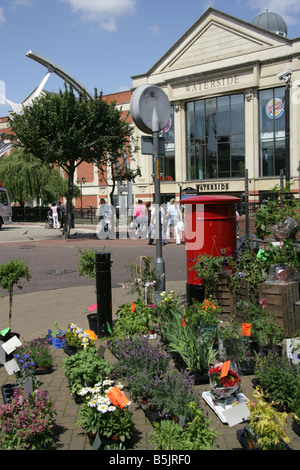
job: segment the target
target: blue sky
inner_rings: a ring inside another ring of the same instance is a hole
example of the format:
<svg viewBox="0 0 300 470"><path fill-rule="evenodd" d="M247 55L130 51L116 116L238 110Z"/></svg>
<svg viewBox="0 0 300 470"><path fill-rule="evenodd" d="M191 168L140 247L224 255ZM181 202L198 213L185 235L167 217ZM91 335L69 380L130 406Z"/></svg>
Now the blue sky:
<svg viewBox="0 0 300 470"><path fill-rule="evenodd" d="M57 64L74 76L92 92L96 88L106 94L120 91L131 88L131 76L142 74L148 71L160 58L200 17L210 7L217 9L249 22L267 9L282 15L288 26L288 38L300 37L300 0L266 0L263 8L260 0L214 0L210 1L192 0L0 0L0 35L1 53L0 76L0 94L5 91L7 98L18 103L23 101L41 81L47 71L45 67L26 57L27 51L32 50ZM45 87L48 91L56 91L63 88L63 81L52 73ZM0 104L0 116L6 116L11 107Z"/></svg>

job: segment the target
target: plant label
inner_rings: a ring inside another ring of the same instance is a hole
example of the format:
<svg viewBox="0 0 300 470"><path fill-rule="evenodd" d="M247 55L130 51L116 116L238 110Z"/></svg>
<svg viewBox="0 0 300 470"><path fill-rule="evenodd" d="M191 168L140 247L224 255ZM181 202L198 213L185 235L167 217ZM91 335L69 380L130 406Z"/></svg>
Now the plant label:
<svg viewBox="0 0 300 470"><path fill-rule="evenodd" d="M224 410L223 412L223 416L226 420L227 421L229 426L231 427L236 425L248 419L250 412L246 403L241 403L237 405Z"/></svg>
<svg viewBox="0 0 300 470"><path fill-rule="evenodd" d="M116 386L115 386L106 394L114 406L119 407L122 409L125 406L129 403L129 401L120 389Z"/></svg>
<svg viewBox="0 0 300 470"><path fill-rule="evenodd" d="M33 380L31 376L26 383L25 383L23 387L24 389L24 393L25 399L29 399L28 398L33 391Z"/></svg>
<svg viewBox="0 0 300 470"><path fill-rule="evenodd" d="M251 335L251 324L249 323L243 323L242 326L243 335L246 336L250 337Z"/></svg>
<svg viewBox="0 0 300 470"><path fill-rule="evenodd" d="M9 361L4 363L4 366L8 375L10 375L14 374L14 373L19 371L20 369L15 359L13 359Z"/></svg>
<svg viewBox="0 0 300 470"><path fill-rule="evenodd" d="M224 362L221 370L220 377L221 378L226 377L228 374L230 363L231 361L229 360L225 362Z"/></svg>
<svg viewBox="0 0 300 470"><path fill-rule="evenodd" d="M3 344L2 343L2 347L5 351L8 354L12 353L16 348L22 345L22 344L18 338L16 337L18 336L13 336L12 338L7 341Z"/></svg>

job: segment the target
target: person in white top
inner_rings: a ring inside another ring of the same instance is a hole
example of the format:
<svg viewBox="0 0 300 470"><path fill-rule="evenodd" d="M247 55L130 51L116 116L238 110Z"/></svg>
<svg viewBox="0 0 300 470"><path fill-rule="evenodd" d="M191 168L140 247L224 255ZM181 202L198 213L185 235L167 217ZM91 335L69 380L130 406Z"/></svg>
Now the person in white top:
<svg viewBox="0 0 300 470"><path fill-rule="evenodd" d="M182 217L180 209L176 203L175 199L173 197L170 201L169 208L168 206L169 220L170 230L173 228L174 233L173 234L176 240L176 244L181 244L181 231L179 230L180 226L179 222L182 222Z"/></svg>
<svg viewBox="0 0 300 470"><path fill-rule="evenodd" d="M58 211L56 203L52 203L51 209L52 211L53 223L53 227L54 229L59 228L58 217Z"/></svg>

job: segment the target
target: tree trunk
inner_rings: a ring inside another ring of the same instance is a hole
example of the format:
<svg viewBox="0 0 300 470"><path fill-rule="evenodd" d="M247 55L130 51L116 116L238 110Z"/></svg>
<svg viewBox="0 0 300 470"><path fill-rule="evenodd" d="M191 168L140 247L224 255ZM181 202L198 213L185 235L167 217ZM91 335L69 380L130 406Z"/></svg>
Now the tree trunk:
<svg viewBox="0 0 300 470"><path fill-rule="evenodd" d="M73 197L74 179L75 168L73 165L68 167L68 189L67 198L66 215L64 224L63 228L63 232L62 236L65 238L69 238L70 236L71 223L72 219L73 207L72 201Z"/></svg>
<svg viewBox="0 0 300 470"><path fill-rule="evenodd" d="M9 327L11 331L12 323L12 309L13 293L13 288L12 286L9 292Z"/></svg>

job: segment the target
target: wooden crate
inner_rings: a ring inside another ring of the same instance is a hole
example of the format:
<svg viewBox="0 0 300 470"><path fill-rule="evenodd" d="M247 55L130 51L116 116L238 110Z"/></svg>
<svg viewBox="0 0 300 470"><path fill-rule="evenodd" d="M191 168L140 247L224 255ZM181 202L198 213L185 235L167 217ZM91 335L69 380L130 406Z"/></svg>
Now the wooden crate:
<svg viewBox="0 0 300 470"><path fill-rule="evenodd" d="M284 328L284 332L286 336L290 337L294 335L296 330L295 319L295 304L299 299L299 282L274 283L265 282L259 285L259 297L265 298L269 311L275 315L279 324Z"/></svg>
<svg viewBox="0 0 300 470"><path fill-rule="evenodd" d="M207 298L210 296L213 303L215 302L218 306L222 308L222 312L219 316L219 320L224 321L229 320L230 316L235 315L236 305L235 297L234 293L230 289L230 284L228 278L224 277L220 281L217 285L212 292L205 292Z"/></svg>

